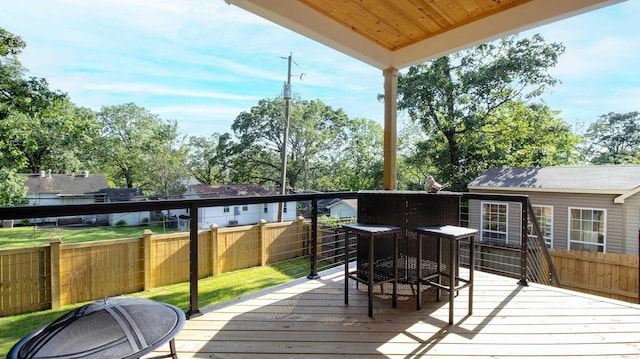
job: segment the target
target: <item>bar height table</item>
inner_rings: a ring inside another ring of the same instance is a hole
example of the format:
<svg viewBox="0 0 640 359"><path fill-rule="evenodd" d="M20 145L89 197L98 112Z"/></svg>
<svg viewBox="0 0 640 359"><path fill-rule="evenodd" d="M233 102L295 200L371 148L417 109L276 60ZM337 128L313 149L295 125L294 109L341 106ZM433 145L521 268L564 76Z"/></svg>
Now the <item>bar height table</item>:
<svg viewBox="0 0 640 359"><path fill-rule="evenodd" d="M345 262L345 304L348 305L348 279L350 278L360 283L368 285L368 313L369 317L373 317L373 285L393 282L392 307L397 307L397 292L398 270L397 266L398 252L398 235L402 230L400 227L376 224L365 224L357 223L343 225L343 229L348 233L350 232L354 233L359 237L366 237L368 240L368 262L365 268L360 268L361 263L358 263L358 269L351 271L349 269L349 254L350 250L348 235L345 238L344 258ZM374 255L375 251L374 248L375 238L382 235L393 235L394 247L393 258L380 258L377 262ZM387 265L391 260L392 270L392 274L380 269L376 271L376 264Z"/></svg>
<svg viewBox="0 0 640 359"><path fill-rule="evenodd" d="M475 239L478 230L468 228L449 225L443 226L435 226L419 227L415 228L418 244L418 263L422 263L422 245L424 239L437 239L437 271L433 274L423 277L422 272L422 266L417 265L417 302L416 307L420 311L421 303L421 284L424 283L437 288L436 297L438 302L440 299L440 291L443 290L447 291L449 295L449 324L453 324L454 306L454 302L455 292L461 289L469 287L468 315L472 315L473 295L474 249ZM468 279L459 278L459 245L460 239L470 238L470 262ZM449 260L445 270L443 272L442 249L442 239L448 240L449 244ZM448 285L442 284L442 277L448 278ZM462 284L456 285L461 282Z"/></svg>

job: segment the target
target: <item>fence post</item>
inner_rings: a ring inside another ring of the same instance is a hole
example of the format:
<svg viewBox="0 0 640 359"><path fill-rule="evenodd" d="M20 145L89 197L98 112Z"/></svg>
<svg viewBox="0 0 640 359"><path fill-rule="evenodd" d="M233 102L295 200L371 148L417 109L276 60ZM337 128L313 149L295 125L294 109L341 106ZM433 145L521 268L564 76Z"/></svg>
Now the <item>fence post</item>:
<svg viewBox="0 0 640 359"><path fill-rule="evenodd" d="M259 239L261 247L261 251L260 255L261 261L261 266L265 266L267 261L267 257L266 228L266 223L267 223L265 219L261 219L259 223Z"/></svg>
<svg viewBox="0 0 640 359"><path fill-rule="evenodd" d="M215 276L219 274L218 267L218 234L218 230L219 226L216 224L212 224L210 228L211 236L211 258L212 272L212 276Z"/></svg>
<svg viewBox="0 0 640 359"><path fill-rule="evenodd" d="M59 236L55 236L50 239L50 259L51 287L51 309L58 309L61 307L60 288L60 250L61 240Z"/></svg>
<svg viewBox="0 0 640 359"><path fill-rule="evenodd" d="M149 290L154 287L153 282L152 268L151 237L153 232L149 229L145 229L142 236L143 240L143 252L144 274L144 291Z"/></svg>

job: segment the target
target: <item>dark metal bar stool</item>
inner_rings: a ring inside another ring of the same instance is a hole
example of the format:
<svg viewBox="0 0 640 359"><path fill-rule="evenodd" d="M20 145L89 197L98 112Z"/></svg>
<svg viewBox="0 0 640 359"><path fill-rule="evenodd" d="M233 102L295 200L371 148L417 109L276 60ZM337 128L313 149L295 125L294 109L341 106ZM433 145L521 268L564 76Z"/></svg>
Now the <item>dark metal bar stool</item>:
<svg viewBox="0 0 640 359"><path fill-rule="evenodd" d="M437 288L436 300L440 302L440 291L445 289L449 294L449 324L453 324L455 292L468 286L469 290L468 315L472 315L473 297L474 250L476 230L468 228L449 225L443 226L432 226L415 228L418 242L418 263L422 263L422 247L424 239L437 239L437 268L436 272L427 276L423 277L421 264L417 266L417 302L416 306L419 311L421 307L421 284L426 284ZM460 239L470 238L470 262L468 279L459 278L459 247ZM443 266L442 255L442 239L448 240L449 244L449 258L448 265ZM442 277L448 278L448 285L442 284Z"/></svg>
<svg viewBox="0 0 640 359"><path fill-rule="evenodd" d="M368 286L368 313L369 317L373 317L373 285L393 282L393 287L392 304L394 308L397 306L397 292L398 270L397 266L398 250L398 235L401 231L401 227L373 224L361 224L358 223L342 225L346 232L344 256L345 262L345 304L348 305L348 282L349 278ZM357 243L361 238L368 239L368 249L367 264L358 262L356 270L349 271L349 255L350 249L348 235L349 232L355 233L358 238ZM375 238L382 235L393 235L393 242L394 249L391 257L375 258L375 247L374 249ZM391 264L391 271L389 271L389 264Z"/></svg>

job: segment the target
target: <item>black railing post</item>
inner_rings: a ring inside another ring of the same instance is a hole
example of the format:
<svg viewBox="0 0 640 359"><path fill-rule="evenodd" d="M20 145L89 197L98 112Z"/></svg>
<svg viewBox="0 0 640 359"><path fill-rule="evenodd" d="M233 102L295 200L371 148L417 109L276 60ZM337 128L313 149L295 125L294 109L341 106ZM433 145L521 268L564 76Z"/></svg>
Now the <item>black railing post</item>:
<svg viewBox="0 0 640 359"><path fill-rule="evenodd" d="M190 264L190 308L187 313L187 317L190 318L196 317L202 315L199 309L198 296L198 208L195 204L191 204L190 209L190 233L189 248L190 252L189 256Z"/></svg>
<svg viewBox="0 0 640 359"><path fill-rule="evenodd" d="M520 250L520 279L518 283L521 285L528 286L527 275L527 264L528 242L528 198L526 198L521 201L521 222L522 234Z"/></svg>
<svg viewBox="0 0 640 359"><path fill-rule="evenodd" d="M317 272L317 247L318 241L317 237L318 229L318 202L317 197L314 196L311 201L312 205L311 211L312 223L311 229L312 233L311 238L311 252L310 257L311 261L311 265L310 274L306 277L309 279L317 279L320 277Z"/></svg>

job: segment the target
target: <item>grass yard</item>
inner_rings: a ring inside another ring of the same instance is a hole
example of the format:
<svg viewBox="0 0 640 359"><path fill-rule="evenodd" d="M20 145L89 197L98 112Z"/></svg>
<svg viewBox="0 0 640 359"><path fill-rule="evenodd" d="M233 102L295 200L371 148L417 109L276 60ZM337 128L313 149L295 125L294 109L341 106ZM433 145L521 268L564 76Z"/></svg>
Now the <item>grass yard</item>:
<svg viewBox="0 0 640 359"><path fill-rule="evenodd" d="M149 226L124 226L76 227L51 227L31 226L8 228L0 228L0 249L9 249L30 247L48 245L51 237L57 236L61 238L64 243L70 243L96 241L113 239L138 238L142 236L144 229L149 229L156 234L172 233L177 232L177 230L156 225Z"/></svg>
<svg viewBox="0 0 640 359"><path fill-rule="evenodd" d="M309 274L310 267L308 258L301 258L262 267L256 267L222 274L199 280L198 285L200 307L205 307L292 280ZM4 317L0 318L0 353L6 354L16 342L33 331L50 323L67 312L87 303L82 303L56 310L49 310ZM154 289L149 291L135 293L127 296L141 297L175 305L186 312L189 308L189 283L185 282Z"/></svg>

